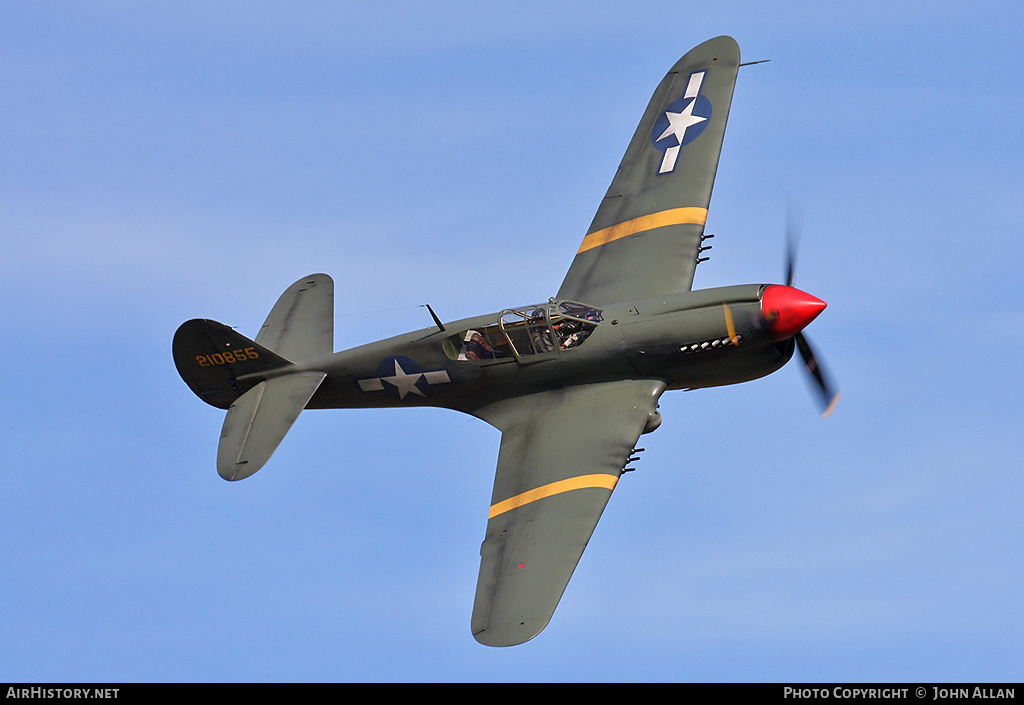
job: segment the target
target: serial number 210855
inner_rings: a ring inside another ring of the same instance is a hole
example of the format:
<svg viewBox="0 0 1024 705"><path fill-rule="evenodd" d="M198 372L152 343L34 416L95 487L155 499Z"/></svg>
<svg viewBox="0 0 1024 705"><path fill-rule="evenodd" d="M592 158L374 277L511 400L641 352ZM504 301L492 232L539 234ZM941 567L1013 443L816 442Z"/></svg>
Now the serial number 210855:
<svg viewBox="0 0 1024 705"><path fill-rule="evenodd" d="M259 355L253 346L244 349L214 353L210 355L197 355L196 360L200 367L204 367L222 365L230 363L237 363L253 359L258 359Z"/></svg>

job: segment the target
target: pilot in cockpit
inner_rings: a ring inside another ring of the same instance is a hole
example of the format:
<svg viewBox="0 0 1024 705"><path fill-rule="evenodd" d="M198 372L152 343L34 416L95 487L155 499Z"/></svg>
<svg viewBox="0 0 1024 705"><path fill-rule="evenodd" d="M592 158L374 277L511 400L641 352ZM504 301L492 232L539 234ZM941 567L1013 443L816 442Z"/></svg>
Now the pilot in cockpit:
<svg viewBox="0 0 1024 705"><path fill-rule="evenodd" d="M500 352L495 350L485 338L482 334L475 330L468 330L465 335L461 356L465 359L474 360L492 359L504 356Z"/></svg>

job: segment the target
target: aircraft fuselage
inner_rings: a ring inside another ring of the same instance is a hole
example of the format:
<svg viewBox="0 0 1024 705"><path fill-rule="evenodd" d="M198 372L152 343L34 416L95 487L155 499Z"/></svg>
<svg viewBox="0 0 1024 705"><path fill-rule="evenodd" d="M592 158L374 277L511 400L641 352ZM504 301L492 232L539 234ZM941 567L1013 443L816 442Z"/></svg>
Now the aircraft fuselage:
<svg viewBox="0 0 1024 705"><path fill-rule="evenodd" d="M793 340L778 341L771 335L760 298L767 285L752 284L693 291L603 307L601 321L584 342L576 347L553 346L552 350L475 360L457 358L445 340L484 328L502 318L503 312L446 323L444 331L433 326L341 352L325 360L312 361L300 367L325 371L328 376L305 408L355 408L433 406L471 412L496 401L561 387L626 379L661 379L671 390L727 385L759 378L779 369L793 356Z"/></svg>

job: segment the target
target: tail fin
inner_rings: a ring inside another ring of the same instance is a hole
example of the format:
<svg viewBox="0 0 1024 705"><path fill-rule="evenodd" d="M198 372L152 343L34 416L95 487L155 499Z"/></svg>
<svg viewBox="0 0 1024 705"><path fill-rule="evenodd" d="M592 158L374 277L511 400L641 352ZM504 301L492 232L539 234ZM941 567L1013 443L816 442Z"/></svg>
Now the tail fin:
<svg viewBox="0 0 1024 705"><path fill-rule="evenodd" d="M172 347L175 364L180 375L193 392L204 401L218 408L226 409L241 395L261 382L266 375L272 371L291 366L291 362L221 323L204 319L193 319L181 325L175 334Z"/></svg>
<svg viewBox="0 0 1024 705"><path fill-rule="evenodd" d="M239 480L253 474L266 463L327 375L322 371L297 368L293 363L304 364L333 354L333 280L325 274L315 274L297 281L283 293L269 315L255 342L217 321L197 319L183 323L174 336L173 355L179 374L197 396L213 406L228 410L222 429L217 458L218 473L226 480Z"/></svg>

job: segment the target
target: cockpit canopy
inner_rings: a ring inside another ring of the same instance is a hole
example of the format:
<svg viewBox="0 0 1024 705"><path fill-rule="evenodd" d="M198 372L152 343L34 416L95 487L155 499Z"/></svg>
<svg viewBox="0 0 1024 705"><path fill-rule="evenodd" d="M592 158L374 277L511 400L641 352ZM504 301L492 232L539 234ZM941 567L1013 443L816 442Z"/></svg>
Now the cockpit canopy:
<svg viewBox="0 0 1024 705"><path fill-rule="evenodd" d="M602 320L602 309L577 302L552 300L546 303L504 310L495 323L463 331L446 339L444 345L448 358L460 360L485 360L542 355L556 355L561 351L581 346Z"/></svg>

